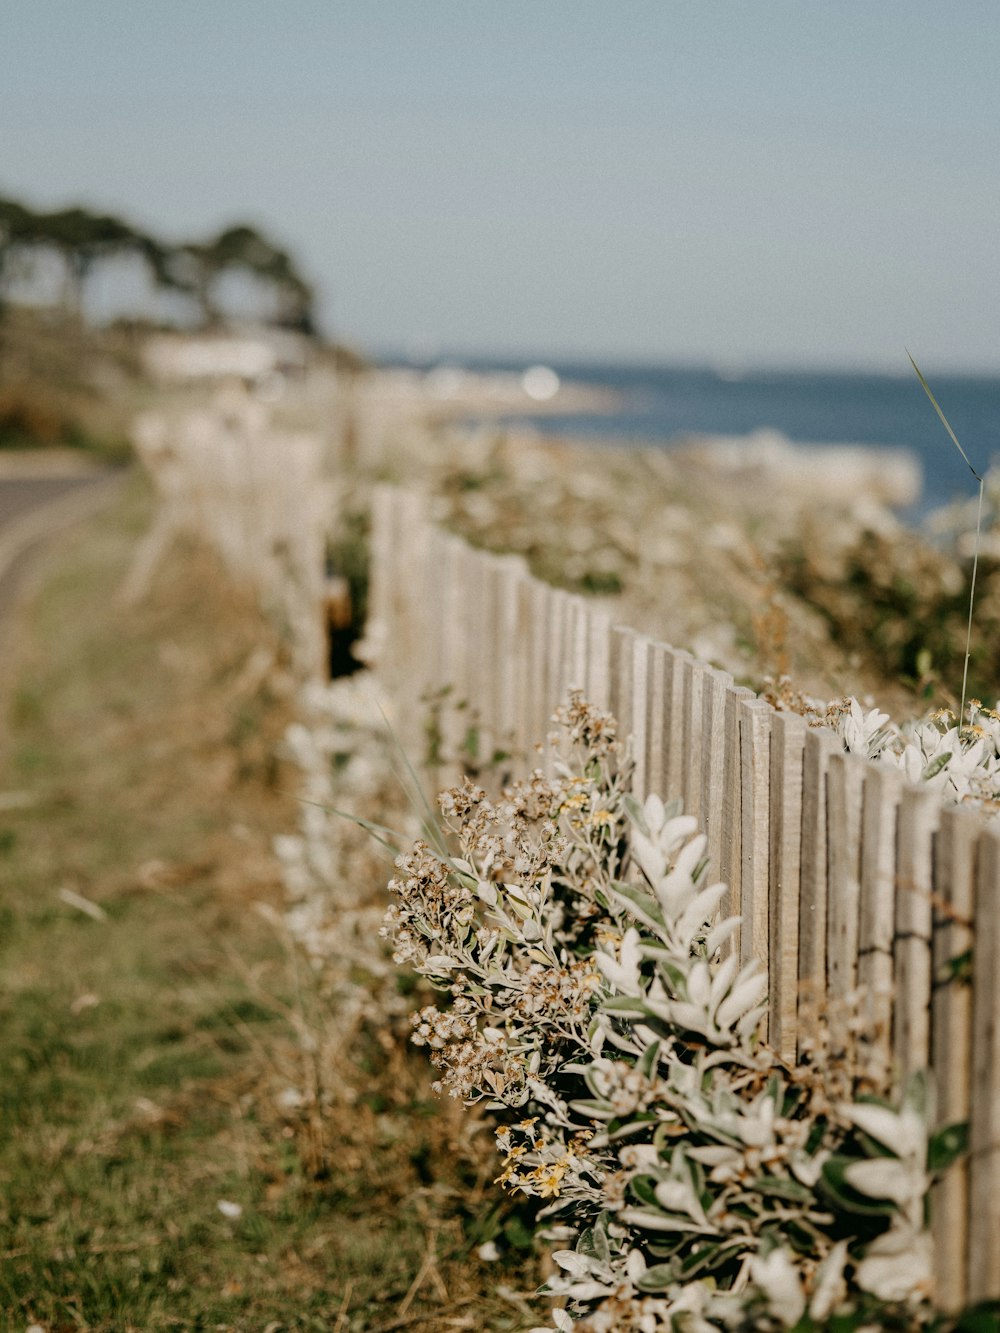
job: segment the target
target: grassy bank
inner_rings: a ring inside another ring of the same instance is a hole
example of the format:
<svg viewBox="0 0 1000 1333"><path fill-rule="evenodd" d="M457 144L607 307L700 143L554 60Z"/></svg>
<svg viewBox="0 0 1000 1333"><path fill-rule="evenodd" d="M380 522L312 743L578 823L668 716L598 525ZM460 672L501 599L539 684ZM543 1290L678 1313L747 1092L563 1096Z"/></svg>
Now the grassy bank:
<svg viewBox="0 0 1000 1333"><path fill-rule="evenodd" d="M173 551L143 605L128 611L115 601L150 504L139 482L110 511L64 538L48 556L21 613L15 658L6 667L7 742L0 772L0 1055L0 1328L58 1330L187 1329L518 1329L533 1323L523 1302L497 1287L531 1285L523 1267L481 1264L474 1250L489 1234L487 1183L496 1157L429 1096L425 1066L390 1032L362 1034L349 1055L366 1091L350 1106L340 1100L315 1045L323 1026L336 1025L295 954L254 905L281 900L269 839L294 824L296 810L274 752L291 710L280 650L250 603L229 586L210 554L191 546Z"/></svg>

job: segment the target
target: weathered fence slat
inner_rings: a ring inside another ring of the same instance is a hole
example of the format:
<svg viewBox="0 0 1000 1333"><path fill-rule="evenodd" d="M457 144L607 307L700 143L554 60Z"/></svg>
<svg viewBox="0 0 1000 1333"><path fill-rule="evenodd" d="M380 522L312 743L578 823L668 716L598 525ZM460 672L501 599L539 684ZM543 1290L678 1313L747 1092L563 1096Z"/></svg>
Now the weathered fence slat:
<svg viewBox="0 0 1000 1333"><path fill-rule="evenodd" d="M930 1067L932 909L934 876L934 842L940 808L936 794L924 788L908 788L902 792L899 810L897 873L895 888L894 995L893 1037L894 1068L902 1082L911 1074Z"/></svg>
<svg viewBox="0 0 1000 1333"><path fill-rule="evenodd" d="M550 709L548 697L549 613L554 592L548 586L538 581L532 581L530 588L530 614L531 632L527 702L528 730L528 743L533 746L544 745L548 730L547 716Z"/></svg>
<svg viewBox="0 0 1000 1333"><path fill-rule="evenodd" d="M552 731L551 717L558 704L562 702L563 692L563 648L566 624L566 604L570 595L562 590L554 589L550 592L548 608L548 625L544 709L544 727L546 735Z"/></svg>
<svg viewBox="0 0 1000 1333"><path fill-rule="evenodd" d="M725 736L725 756L723 770L723 815L719 870L720 879L729 887L721 907L724 917L743 917L742 872L742 778L740 724L740 706L743 701L754 697L749 689L734 686L726 691L724 728ZM743 925L723 948L724 955L734 950L741 954Z"/></svg>
<svg viewBox="0 0 1000 1333"><path fill-rule="evenodd" d="M650 791L648 774L649 770L648 681L649 653L649 641L645 636L637 634L632 640L631 665L631 709L632 713L631 730L633 738L634 759L633 792L636 799L642 801Z"/></svg>
<svg viewBox="0 0 1000 1333"><path fill-rule="evenodd" d="M588 608L587 655L585 686L588 700L596 707L604 711L610 710L611 634L612 625L610 616L604 611L594 608Z"/></svg>
<svg viewBox="0 0 1000 1333"><path fill-rule="evenodd" d="M827 772L828 814L827 839L828 863L827 913L827 1019L831 1042L831 1054L836 1058L847 1051L850 1038L852 1013L856 1003L861 865L861 817L863 789L867 766L861 759L850 755L830 755Z"/></svg>
<svg viewBox="0 0 1000 1333"><path fill-rule="evenodd" d="M741 766L741 885L743 928L741 936L741 961L745 963L754 958L769 968L768 880L769 876L769 801L771 708L764 702L756 699L741 699L738 704Z"/></svg>
<svg viewBox="0 0 1000 1333"><path fill-rule="evenodd" d="M666 709L665 686L665 665L663 645L649 640L646 647L647 657L646 675L647 679L647 726L649 741L647 753L647 773L649 789L665 799L673 797L666 784L664 740L664 732Z"/></svg>
<svg viewBox="0 0 1000 1333"><path fill-rule="evenodd" d="M799 895L802 819L803 756L806 728L805 720L793 714L780 712L773 715L770 745L770 782L769 983L770 1007L769 1039L783 1059L793 1063L796 1055L799 981Z"/></svg>
<svg viewBox="0 0 1000 1333"><path fill-rule="evenodd" d="M499 651L501 660L499 666L498 728L502 747L519 756L518 713L518 692L521 684L520 673L520 646L518 640L520 625L519 598L520 588L527 580L527 570L523 559L517 556L504 556L499 559Z"/></svg>
<svg viewBox="0 0 1000 1333"><path fill-rule="evenodd" d="M702 826L708 840L707 850L712 874L716 878L720 875L724 806L724 780L726 695L733 684L732 677L727 673L711 669L706 672L702 695L701 798Z"/></svg>
<svg viewBox="0 0 1000 1333"><path fill-rule="evenodd" d="M671 799L681 798L687 808L684 790L685 761L684 740L684 663L690 657L689 653L663 645L664 663L664 688L665 710L664 726L665 768L665 789Z"/></svg>
<svg viewBox="0 0 1000 1333"><path fill-rule="evenodd" d="M804 739L802 785L802 815L799 894L799 1045L814 1034L825 1005L827 953L827 769L830 756L841 751L839 740L828 731L818 728L808 728Z"/></svg>
<svg viewBox="0 0 1000 1333"><path fill-rule="evenodd" d="M972 994L970 975L979 822L970 814L955 808L942 810L935 848L932 959L934 975L931 1020L931 1060L937 1103L937 1126L968 1122L970 1113L972 1021ZM935 1259L936 1296L945 1311L957 1310L967 1301L967 1273L969 1162L963 1159L954 1165L937 1184L931 1201Z"/></svg>
<svg viewBox="0 0 1000 1333"><path fill-rule="evenodd" d="M587 698L587 658L589 638L589 609L583 598L574 595L570 605L570 620L569 643L570 647L568 688L581 691Z"/></svg>
<svg viewBox="0 0 1000 1333"><path fill-rule="evenodd" d="M615 624L611 632L611 674L610 685L611 711L617 719L620 739L625 740L632 732L632 709L633 677L632 662L636 632L626 627Z"/></svg>
<svg viewBox="0 0 1000 1333"><path fill-rule="evenodd" d="M895 931L896 867L898 812L902 784L900 774L894 769L872 767L866 776L862 810L862 844L858 950L858 970L859 998L865 1017L871 1076L878 1087L887 1083L890 1067L892 1006L893 1002L893 943Z"/></svg>
<svg viewBox="0 0 1000 1333"><path fill-rule="evenodd" d="M687 654L682 661L683 697L683 738L682 742L684 757L682 784L682 793L685 812L702 821L702 754L704 742L703 727L704 722L702 701L707 667Z"/></svg>
<svg viewBox="0 0 1000 1333"><path fill-rule="evenodd" d="M968 1258L969 1296L972 1301L1000 1296L1000 1023L997 1012L997 982L1000 966L1000 832L988 827L979 836L975 899L972 968L972 1086L970 1108L970 1201Z"/></svg>

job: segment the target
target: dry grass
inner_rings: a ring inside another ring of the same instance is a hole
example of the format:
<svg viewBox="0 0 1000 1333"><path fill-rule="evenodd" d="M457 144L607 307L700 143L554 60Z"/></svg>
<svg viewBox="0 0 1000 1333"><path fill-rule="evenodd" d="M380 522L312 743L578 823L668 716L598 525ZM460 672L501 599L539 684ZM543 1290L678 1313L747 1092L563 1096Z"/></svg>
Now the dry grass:
<svg viewBox="0 0 1000 1333"><path fill-rule="evenodd" d="M0 1051L4 1072L0 1122L0 1327L63 1330L231 1329L236 1330L521 1329L536 1321L516 1294L534 1283L533 1265L521 1258L486 1266L474 1256L479 1243L504 1229L517 1257L518 1219L498 1206L489 1182L496 1165L489 1135L430 1098L426 1065L388 1028L360 1032L340 1073L361 1093L346 1099L317 1039L337 1025L297 957L254 906L281 900L270 837L295 825L291 783L273 756L291 709L281 650L249 601L229 586L213 557L194 546L175 549L143 604L126 614L114 599L148 515L149 498L138 482L111 511L65 538L51 554L20 617L9 695L9 745L0 774ZM219 1201L240 1206L239 1217L220 1212Z"/></svg>

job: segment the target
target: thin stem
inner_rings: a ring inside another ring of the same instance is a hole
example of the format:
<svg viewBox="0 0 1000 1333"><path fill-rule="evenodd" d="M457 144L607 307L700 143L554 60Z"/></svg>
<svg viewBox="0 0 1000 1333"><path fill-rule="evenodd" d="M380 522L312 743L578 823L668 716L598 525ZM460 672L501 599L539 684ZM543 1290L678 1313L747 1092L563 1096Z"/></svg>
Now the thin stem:
<svg viewBox="0 0 1000 1333"><path fill-rule="evenodd" d="M962 721L965 715L965 706L967 694L967 681L971 650L971 640L976 581L978 564L984 492L984 481L980 478L979 487L977 521L974 555L971 579L967 636L962 688L962 698L959 719L959 735L961 735Z"/></svg>
<svg viewBox="0 0 1000 1333"><path fill-rule="evenodd" d="M969 611L966 648L963 675L961 703L958 721L958 730L960 739L965 713L968 672L971 654L971 640L977 571L980 546L981 528L984 492L984 479L975 469L956 436L913 357L907 349L907 355L923 389L936 413L969 469L979 484L977 523L970 591Z"/></svg>

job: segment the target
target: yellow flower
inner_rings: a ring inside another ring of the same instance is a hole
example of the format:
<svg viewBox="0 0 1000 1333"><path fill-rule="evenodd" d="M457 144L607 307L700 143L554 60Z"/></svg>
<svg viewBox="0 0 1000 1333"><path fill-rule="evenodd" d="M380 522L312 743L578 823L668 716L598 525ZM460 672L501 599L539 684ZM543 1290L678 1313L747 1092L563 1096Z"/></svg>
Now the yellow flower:
<svg viewBox="0 0 1000 1333"><path fill-rule="evenodd" d="M536 1192L542 1197L554 1197L559 1195L561 1182L566 1170L564 1165L558 1163L548 1168L538 1167L533 1174Z"/></svg>

